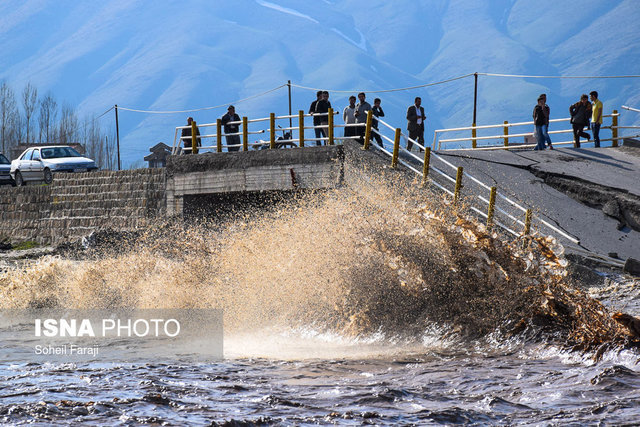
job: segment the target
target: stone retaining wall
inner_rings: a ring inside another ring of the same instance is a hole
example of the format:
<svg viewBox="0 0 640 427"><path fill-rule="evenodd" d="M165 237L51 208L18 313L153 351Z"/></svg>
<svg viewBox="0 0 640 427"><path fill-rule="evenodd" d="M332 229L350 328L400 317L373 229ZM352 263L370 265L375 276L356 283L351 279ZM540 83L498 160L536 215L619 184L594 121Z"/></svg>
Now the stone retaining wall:
<svg viewBox="0 0 640 427"><path fill-rule="evenodd" d="M75 174L56 174L51 185L30 185L23 187L0 186L0 240L7 238L13 243L32 240L40 244L55 244L85 236L93 230L103 227L108 227L124 230L132 230L141 226L149 219L165 213L165 171L161 169L139 169L124 171L105 171Z"/></svg>

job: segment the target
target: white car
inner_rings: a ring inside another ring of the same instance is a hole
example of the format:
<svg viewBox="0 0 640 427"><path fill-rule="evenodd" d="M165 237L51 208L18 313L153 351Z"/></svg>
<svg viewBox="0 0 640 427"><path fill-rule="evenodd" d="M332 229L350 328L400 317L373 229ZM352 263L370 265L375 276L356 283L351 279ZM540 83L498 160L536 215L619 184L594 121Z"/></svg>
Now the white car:
<svg viewBox="0 0 640 427"><path fill-rule="evenodd" d="M71 147L67 146L43 146L26 149L16 160L11 161L11 167L10 174L16 185L20 186L24 185L27 181L43 181L48 184L52 182L53 178L53 173L60 172L82 172L93 171L98 169L94 161L88 158L84 157Z"/></svg>

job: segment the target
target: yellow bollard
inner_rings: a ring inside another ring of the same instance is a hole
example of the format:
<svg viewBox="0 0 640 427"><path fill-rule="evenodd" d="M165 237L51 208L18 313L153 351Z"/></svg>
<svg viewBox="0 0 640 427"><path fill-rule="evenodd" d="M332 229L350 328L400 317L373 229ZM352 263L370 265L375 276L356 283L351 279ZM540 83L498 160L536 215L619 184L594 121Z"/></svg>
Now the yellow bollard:
<svg viewBox="0 0 640 427"><path fill-rule="evenodd" d="M532 211L531 209L527 209L525 216L524 236L525 235L529 235L531 230L532 215Z"/></svg>
<svg viewBox="0 0 640 427"><path fill-rule="evenodd" d="M494 185L490 190L490 195L488 212L487 219L487 229L489 230L492 228L493 224L494 215L495 209L495 205L497 189Z"/></svg>
<svg viewBox="0 0 640 427"><path fill-rule="evenodd" d="M476 139L477 135L476 125L475 121L472 125L472 148L477 148L477 143Z"/></svg>
<svg viewBox="0 0 640 427"><path fill-rule="evenodd" d="M401 130L400 128L396 128L395 132L394 143L392 159L392 163L391 164L392 168L396 168L398 163L399 150L400 144Z"/></svg>
<svg viewBox="0 0 640 427"><path fill-rule="evenodd" d="M328 108L328 141L329 145L334 145L334 116L333 114L334 112L332 108Z"/></svg>
<svg viewBox="0 0 640 427"><path fill-rule="evenodd" d="M423 166L423 185L426 185L428 175L429 171L430 161L431 148L429 147L425 147L424 161Z"/></svg>
<svg viewBox="0 0 640 427"><path fill-rule="evenodd" d="M275 149L276 147L275 143L276 139L275 115L275 113L270 113L270 149Z"/></svg>
<svg viewBox="0 0 640 427"><path fill-rule="evenodd" d="M217 119L216 126L217 124L217 151L218 153L222 152L222 126L221 119Z"/></svg>
<svg viewBox="0 0 640 427"><path fill-rule="evenodd" d="M299 122L299 147L304 147L304 112L303 110L299 110L298 118Z"/></svg>
<svg viewBox="0 0 640 427"><path fill-rule="evenodd" d="M509 137L508 139L509 132L508 121L504 121L504 136L505 134L504 141L504 146L507 147L509 146Z"/></svg>
<svg viewBox="0 0 640 427"><path fill-rule="evenodd" d="M462 186L463 171L463 167L458 167L457 169L457 173L455 186L454 195L454 204L457 204Z"/></svg>
<svg viewBox="0 0 640 427"><path fill-rule="evenodd" d="M248 120L247 116L242 118L243 136L243 151L248 151Z"/></svg>
<svg viewBox="0 0 640 427"><path fill-rule="evenodd" d="M192 121L191 125L192 147L192 154L198 154L197 137L197 130L196 121Z"/></svg>
<svg viewBox="0 0 640 427"><path fill-rule="evenodd" d="M613 110L612 121L612 147L618 147L618 112L617 110Z"/></svg>
<svg viewBox="0 0 640 427"><path fill-rule="evenodd" d="M370 109L367 113L366 126L365 130L364 149L367 150L369 149L370 141L371 137L372 119L373 114L371 110Z"/></svg>

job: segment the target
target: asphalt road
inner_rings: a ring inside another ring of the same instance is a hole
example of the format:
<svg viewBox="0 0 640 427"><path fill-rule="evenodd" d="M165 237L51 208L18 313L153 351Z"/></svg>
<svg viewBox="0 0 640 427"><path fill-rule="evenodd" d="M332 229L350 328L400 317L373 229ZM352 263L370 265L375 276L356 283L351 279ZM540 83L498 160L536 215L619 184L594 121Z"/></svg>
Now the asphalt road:
<svg viewBox="0 0 640 427"><path fill-rule="evenodd" d="M513 199L565 232L579 240L579 244L574 244L565 239L560 238L567 248L567 252L574 252L568 246L576 246L576 254L582 248L604 256L616 255L621 262L630 257L640 259L640 232L633 229L627 224L622 227L620 221L605 214L601 206L588 206L602 202L603 194L612 200L621 197L633 204L630 212L637 208L636 219L640 213L640 149L628 147L612 148L558 148L539 152L531 150L508 151L504 150L483 151L477 150L439 151L439 155L489 186L497 186L499 192ZM561 186L555 185L548 180L550 176L577 189L582 192L581 200ZM463 191L469 193L487 191L465 179L467 183ZM455 177L455 172L436 160L431 163ZM546 234L558 235L543 226L539 231ZM600 198L598 202L591 187L595 187ZM514 215L520 215L516 209Z"/></svg>

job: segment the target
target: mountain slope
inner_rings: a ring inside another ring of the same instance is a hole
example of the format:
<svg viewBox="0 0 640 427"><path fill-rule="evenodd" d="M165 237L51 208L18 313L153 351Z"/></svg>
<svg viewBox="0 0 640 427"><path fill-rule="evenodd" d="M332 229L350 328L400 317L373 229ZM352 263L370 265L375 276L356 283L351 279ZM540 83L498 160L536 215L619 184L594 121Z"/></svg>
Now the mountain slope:
<svg viewBox="0 0 640 427"><path fill-rule="evenodd" d="M517 0L475 1L455 0L391 1L326 1L260 0L156 2L133 0L93 2L30 0L6 0L0 4L0 79L6 80L18 94L29 81L43 94L51 90L58 99L77 105L79 114L98 115L114 105L149 110L182 110L225 104L278 87L289 80L304 87L330 89L333 106L342 110L349 96L359 90L371 91L413 86L475 72L551 75L595 75L640 74L640 34L634 28L640 17L637 0L603 1L584 0L579 7L562 2ZM574 80L479 77L478 124L528 120L538 94L546 91L554 117L565 117L568 105L584 92L599 90L607 113L623 104L640 106L638 79ZM415 96L422 96L428 112L427 141L435 128L469 125L472 119L473 77L446 84L415 90L380 94L390 124L405 128L404 112ZM220 109L165 115L120 111L120 132L124 164L136 162L159 140L171 144L175 127L184 123L187 115L193 115L199 123L212 122L226 111L224 106ZM286 115L288 107L286 87L235 106L241 116L266 117L270 111ZM293 111L306 110L314 97L314 91L293 87ZM621 123L640 124L640 114L626 112ZM113 113L102 117L103 125L113 127ZM370 102L376 94L368 93Z"/></svg>

